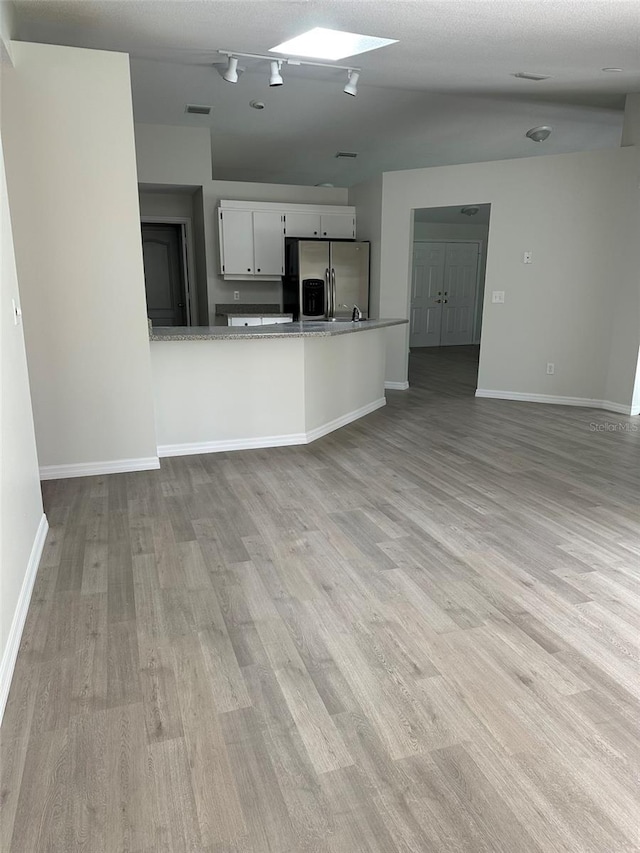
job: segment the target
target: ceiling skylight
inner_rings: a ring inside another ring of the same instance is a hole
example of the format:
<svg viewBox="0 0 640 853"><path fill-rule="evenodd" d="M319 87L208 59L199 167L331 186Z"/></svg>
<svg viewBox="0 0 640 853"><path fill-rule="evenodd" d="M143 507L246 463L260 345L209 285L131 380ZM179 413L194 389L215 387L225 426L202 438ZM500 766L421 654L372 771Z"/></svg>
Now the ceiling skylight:
<svg viewBox="0 0 640 853"><path fill-rule="evenodd" d="M353 56L398 42L394 39L388 39L317 27L275 47L268 52L282 53L291 55L336 61L344 58Z"/></svg>

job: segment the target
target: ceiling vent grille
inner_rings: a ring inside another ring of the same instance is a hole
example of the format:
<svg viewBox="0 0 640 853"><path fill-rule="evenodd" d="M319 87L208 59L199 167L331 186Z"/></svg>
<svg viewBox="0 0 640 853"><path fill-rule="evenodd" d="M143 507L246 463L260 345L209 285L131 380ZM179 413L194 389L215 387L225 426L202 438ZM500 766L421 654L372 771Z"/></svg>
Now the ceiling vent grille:
<svg viewBox="0 0 640 853"><path fill-rule="evenodd" d="M212 108L211 106L203 105L188 104L186 107L185 112L189 114L202 115L210 115Z"/></svg>
<svg viewBox="0 0 640 853"><path fill-rule="evenodd" d="M354 152L350 152L338 151L335 156L339 159L353 159L357 158L358 154Z"/></svg>
<svg viewBox="0 0 640 853"><path fill-rule="evenodd" d="M545 80L550 79L549 75L538 74L536 73L522 71L524 72L518 72L513 74L514 77L533 81L541 81Z"/></svg>

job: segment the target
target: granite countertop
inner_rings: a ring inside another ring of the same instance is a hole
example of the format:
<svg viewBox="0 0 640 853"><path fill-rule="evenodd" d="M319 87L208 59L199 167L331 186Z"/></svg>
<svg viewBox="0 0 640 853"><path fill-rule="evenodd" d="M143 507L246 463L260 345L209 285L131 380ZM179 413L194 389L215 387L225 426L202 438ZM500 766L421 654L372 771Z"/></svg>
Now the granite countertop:
<svg viewBox="0 0 640 853"><path fill-rule="evenodd" d="M381 319L354 322L348 321L311 321L286 323L263 326L203 326L181 327L154 327L150 334L150 341L228 340L271 338L327 337L409 323L407 319Z"/></svg>

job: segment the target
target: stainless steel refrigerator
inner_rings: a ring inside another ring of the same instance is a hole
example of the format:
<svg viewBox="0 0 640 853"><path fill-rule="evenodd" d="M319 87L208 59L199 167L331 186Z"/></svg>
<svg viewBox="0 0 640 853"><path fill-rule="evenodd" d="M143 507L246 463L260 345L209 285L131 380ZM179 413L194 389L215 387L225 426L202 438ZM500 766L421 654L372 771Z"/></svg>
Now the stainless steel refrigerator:
<svg viewBox="0 0 640 853"><path fill-rule="evenodd" d="M292 312L296 320L350 319L356 304L366 318L369 314L369 242L310 240L287 238L285 246L285 275L283 279L283 308L286 313Z"/></svg>

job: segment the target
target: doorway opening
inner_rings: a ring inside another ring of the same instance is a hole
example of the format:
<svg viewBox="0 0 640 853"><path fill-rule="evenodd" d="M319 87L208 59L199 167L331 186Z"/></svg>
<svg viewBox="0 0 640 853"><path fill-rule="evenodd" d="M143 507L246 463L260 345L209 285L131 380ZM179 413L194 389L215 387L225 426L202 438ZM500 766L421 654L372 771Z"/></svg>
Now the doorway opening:
<svg viewBox="0 0 640 853"><path fill-rule="evenodd" d="M174 221L142 218L141 231L144 265L147 314L153 326L191 326L197 316L196 307L194 303L195 294L190 282L189 271L190 264L189 253L190 236L188 232L188 223L184 221Z"/></svg>
<svg viewBox="0 0 640 853"><path fill-rule="evenodd" d="M480 345L490 213L490 204L467 205L417 209L414 213L414 228L412 248L411 299L410 308L410 372L420 374L409 381L421 383L429 372L427 365L438 364L441 376L443 371L453 381L456 370L461 375L451 384L463 393L476 388Z"/></svg>

